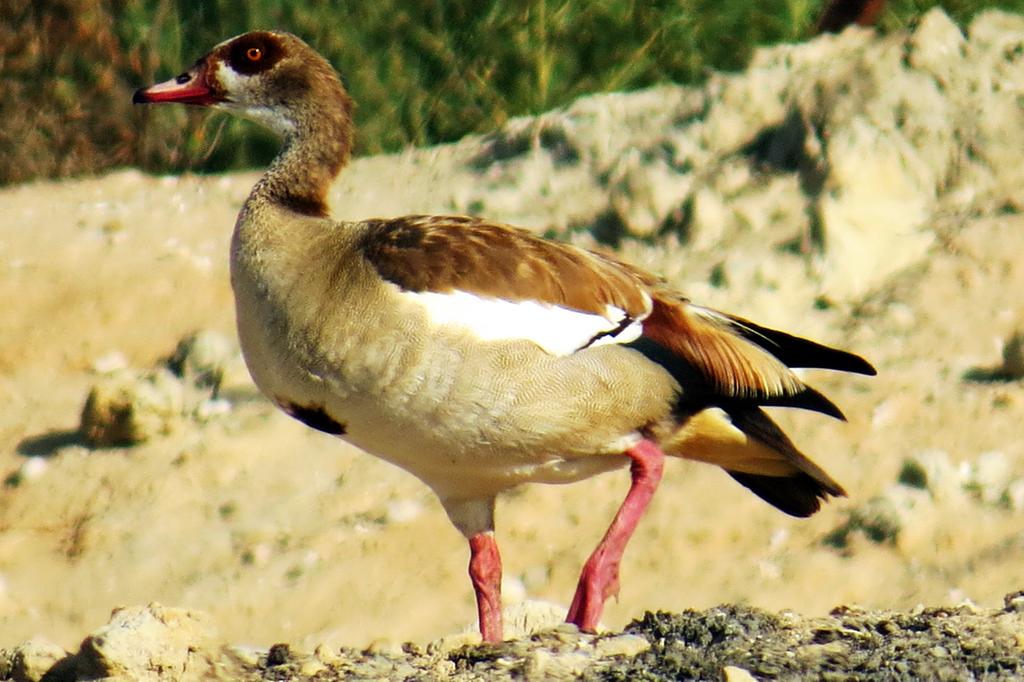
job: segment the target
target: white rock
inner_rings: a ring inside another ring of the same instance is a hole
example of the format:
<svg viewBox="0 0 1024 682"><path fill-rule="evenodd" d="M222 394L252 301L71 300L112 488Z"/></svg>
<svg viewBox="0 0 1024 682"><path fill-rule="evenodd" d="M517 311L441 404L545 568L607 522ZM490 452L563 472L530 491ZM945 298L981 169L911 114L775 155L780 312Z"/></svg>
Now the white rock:
<svg viewBox="0 0 1024 682"><path fill-rule="evenodd" d="M956 500L963 497L962 484L962 476L946 451L935 449L918 452L904 461L899 481L904 485L926 489L934 499L942 501Z"/></svg>
<svg viewBox="0 0 1024 682"><path fill-rule="evenodd" d="M966 48L966 39L958 26L940 8L934 8L922 16L909 40L911 49L909 57L910 64L931 74L946 87L963 87L959 65L963 61Z"/></svg>
<svg viewBox="0 0 1024 682"><path fill-rule="evenodd" d="M725 666L722 671L724 682L755 682L756 678L747 670L736 666Z"/></svg>
<svg viewBox="0 0 1024 682"><path fill-rule="evenodd" d="M1018 330L1013 333L1003 344L1001 373L1006 379L1018 380L1024 377L1024 331Z"/></svg>
<svg viewBox="0 0 1024 682"><path fill-rule="evenodd" d="M611 205L631 236L644 237L655 234L665 222L668 215L681 205L690 192L693 181L692 176L683 174L671 168L662 156L645 161L638 150L633 149L626 152L614 167L609 183L609 192Z"/></svg>
<svg viewBox="0 0 1024 682"><path fill-rule="evenodd" d="M976 495L983 504L994 505L1001 503L1012 480L1013 468L1009 458L1001 451L990 451L981 455L973 461L963 463L961 467L962 484L965 489Z"/></svg>
<svg viewBox="0 0 1024 682"><path fill-rule="evenodd" d="M39 637L31 639L20 645L14 650L12 658L12 679L16 682L38 682L43 679L46 674L51 671L58 662L66 658L69 654L66 650L51 641Z"/></svg>
<svg viewBox="0 0 1024 682"><path fill-rule="evenodd" d="M119 351L111 351L98 357L93 361L92 366L93 371L100 374L108 374L128 368L128 361L125 355Z"/></svg>
<svg viewBox="0 0 1024 682"><path fill-rule="evenodd" d="M627 634L617 635L617 636L599 639L595 644L595 652L598 656L605 657L617 656L630 657L634 657L650 649L650 643L643 637L636 635Z"/></svg>
<svg viewBox="0 0 1024 682"><path fill-rule="evenodd" d="M1005 496L1006 502L1011 509L1017 511L1024 511L1024 480L1019 478L1010 482L1006 489Z"/></svg>
<svg viewBox="0 0 1024 682"><path fill-rule="evenodd" d="M208 616L200 612L162 606L155 603L145 607L120 608L114 611L108 624L100 628L85 639L77 656L77 669L109 676L120 676L124 679L141 680L199 680L211 672L211 661L217 647L216 634Z"/></svg>
<svg viewBox="0 0 1024 682"><path fill-rule="evenodd" d="M385 514L386 522L390 524L403 524L411 522L417 518L422 514L423 508L422 502L414 499L402 499L392 501L387 504Z"/></svg>
<svg viewBox="0 0 1024 682"><path fill-rule="evenodd" d="M502 608L502 614L506 638L513 638L525 637L537 632L551 629L563 625L567 609L563 606L542 600L524 600Z"/></svg>
<svg viewBox="0 0 1024 682"><path fill-rule="evenodd" d="M38 456L34 456L26 459L19 469L20 474L22 479L26 481L34 480L39 478L45 473L49 466L49 462L47 458Z"/></svg>
<svg viewBox="0 0 1024 682"><path fill-rule="evenodd" d="M217 387L221 382L227 367L240 352L235 343L222 334L208 330L201 330L181 340L168 364L174 372L195 386Z"/></svg>
<svg viewBox="0 0 1024 682"><path fill-rule="evenodd" d="M92 388L83 408L80 427L83 438L93 446L101 447L137 444L172 431L182 416L184 403L184 386L169 370L159 369L139 376L127 370L105 377Z"/></svg>

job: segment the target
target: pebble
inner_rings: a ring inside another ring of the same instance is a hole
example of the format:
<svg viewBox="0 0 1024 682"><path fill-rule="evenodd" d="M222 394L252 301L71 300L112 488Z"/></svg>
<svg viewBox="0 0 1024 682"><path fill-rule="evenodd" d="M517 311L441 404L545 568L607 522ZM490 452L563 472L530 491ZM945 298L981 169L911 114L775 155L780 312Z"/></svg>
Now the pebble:
<svg viewBox="0 0 1024 682"><path fill-rule="evenodd" d="M1006 595L1004 599L1004 610L1008 612L1024 613L1024 591L1019 591L1017 592Z"/></svg>
<svg viewBox="0 0 1024 682"><path fill-rule="evenodd" d="M76 669L92 671L96 677L119 676L123 679L160 679L152 674L158 670L173 670L183 679L191 678L209 669L209 660L194 653L215 643L216 632L206 614L179 608L170 608L154 603L149 605L115 609L108 624L95 631L84 640L77 655Z"/></svg>
<svg viewBox="0 0 1024 682"><path fill-rule="evenodd" d="M1005 501L1011 510L1020 511L1024 511L1024 478L1019 478L1012 481L1007 487L1005 493Z"/></svg>
<svg viewBox="0 0 1024 682"><path fill-rule="evenodd" d="M1024 330L1017 330L1006 340L1003 347L1002 370L1004 375L1009 379L1016 380L1024 378Z"/></svg>
<svg viewBox="0 0 1024 682"><path fill-rule="evenodd" d="M641 636L628 634L625 634L607 638L602 638L595 642L595 654L600 657L609 657L616 656L633 657L648 650L650 647L648 640Z"/></svg>
<svg viewBox="0 0 1024 682"><path fill-rule="evenodd" d="M335 665L343 661L344 659L334 648L324 644L318 644L314 650L314 654L322 663L329 665Z"/></svg>
<svg viewBox="0 0 1024 682"><path fill-rule="evenodd" d="M169 434L187 420L208 421L232 412L230 401L217 398L216 394L229 366L237 360L239 353L234 343L222 334L210 331L200 331L183 339L167 363L145 371L129 369L125 357L116 351L100 357L92 365L102 378L91 388L82 411L79 430L85 442L94 447L131 446Z"/></svg>
<svg viewBox="0 0 1024 682"><path fill-rule="evenodd" d="M736 666L725 666L722 670L722 674L724 682L756 682L756 678L747 670Z"/></svg>
<svg viewBox="0 0 1024 682"><path fill-rule="evenodd" d="M49 462L47 458L39 456L33 456L27 458L19 469L20 478L24 481L31 481L40 478L47 470L49 466Z"/></svg>
<svg viewBox="0 0 1024 682"><path fill-rule="evenodd" d="M182 339L178 344L167 364L176 374L197 387L210 387L215 389L220 385L227 367L239 352L233 342L222 334L209 330L201 330Z"/></svg>
<svg viewBox="0 0 1024 682"><path fill-rule="evenodd" d="M121 351L111 351L96 358L92 364L92 370L99 374L110 374L120 370L126 369L129 365L127 357Z"/></svg>
<svg viewBox="0 0 1024 682"><path fill-rule="evenodd" d="M411 522L420 516L423 510L423 506L420 501L411 499L402 499L389 502L386 507L385 514L387 524L403 524Z"/></svg>
<svg viewBox="0 0 1024 682"><path fill-rule="evenodd" d="M80 432L84 440L94 447L126 446L141 443L172 431L176 422L181 420L184 402L184 388L179 380L167 370L160 369L138 376L127 369L105 377L91 389L83 409L80 424Z"/></svg>
<svg viewBox="0 0 1024 682"><path fill-rule="evenodd" d="M971 462L962 463L960 471L963 489L973 492L982 503L989 505L999 504L1004 498L1006 491L1012 480L1013 468L1007 456L1002 451L991 451L981 455Z"/></svg>
<svg viewBox="0 0 1024 682"><path fill-rule="evenodd" d="M12 662L11 679L17 682L40 682L56 663L69 655L67 651L58 645L44 638L33 638L22 644L15 649Z"/></svg>
<svg viewBox="0 0 1024 682"><path fill-rule="evenodd" d="M315 658L304 658L299 668L299 674L304 678L312 678L321 673L327 670L327 666L321 661Z"/></svg>

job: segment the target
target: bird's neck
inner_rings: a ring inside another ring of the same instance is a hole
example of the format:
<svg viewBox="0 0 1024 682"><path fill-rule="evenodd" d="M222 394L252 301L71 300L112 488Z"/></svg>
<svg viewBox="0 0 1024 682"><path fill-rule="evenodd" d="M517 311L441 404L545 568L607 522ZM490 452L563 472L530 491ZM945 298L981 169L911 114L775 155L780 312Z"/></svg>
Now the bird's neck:
<svg viewBox="0 0 1024 682"><path fill-rule="evenodd" d="M350 159L353 141L352 108L351 100L345 94L334 108L300 112L293 128L285 135L282 149L253 191L254 197L265 199L294 212L314 216L328 216L326 197L329 187Z"/></svg>

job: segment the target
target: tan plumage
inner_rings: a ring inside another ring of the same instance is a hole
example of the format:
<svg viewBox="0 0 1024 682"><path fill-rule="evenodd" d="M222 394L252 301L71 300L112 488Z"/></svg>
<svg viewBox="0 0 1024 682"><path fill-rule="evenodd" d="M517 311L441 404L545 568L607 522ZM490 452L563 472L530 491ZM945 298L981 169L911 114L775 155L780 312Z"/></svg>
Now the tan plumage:
<svg viewBox="0 0 1024 682"><path fill-rule="evenodd" d="M257 385L285 411L310 426L341 437L414 473L436 492L454 524L471 542L470 566L484 639L500 639L500 562L493 536L495 495L523 482L566 483L631 463L632 487L606 536L585 567L568 619L593 630L605 598L617 590L619 558L661 476L662 452L719 465L743 485L787 513L806 517L829 495L845 495L842 487L799 451L761 409L765 404L800 407L842 417L837 407L794 375L788 367L815 366L870 374L875 371L859 357L692 304L655 277L614 258L542 239L520 229L466 216L414 216L343 223L328 218L326 191L351 154L351 101L330 65L298 38L286 33L254 32L223 42L180 77L136 92L136 102L180 102L223 107L257 120L282 135L284 148L246 201L235 227L230 258L239 334L246 361Z"/></svg>

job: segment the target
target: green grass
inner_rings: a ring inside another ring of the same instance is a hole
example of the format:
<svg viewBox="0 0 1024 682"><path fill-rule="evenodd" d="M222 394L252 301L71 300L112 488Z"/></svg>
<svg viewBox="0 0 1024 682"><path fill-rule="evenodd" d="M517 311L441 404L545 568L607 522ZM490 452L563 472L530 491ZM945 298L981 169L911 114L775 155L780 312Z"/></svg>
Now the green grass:
<svg viewBox="0 0 1024 682"><path fill-rule="evenodd" d="M711 70L741 69L756 46L810 37L822 0L572 0L394 0L255 2L220 0L55 0L28 2L12 0L0 32L0 116L10 124L0 131L0 183L84 173L120 165L136 165L155 172L214 171L263 165L273 153L276 143L247 124L172 107L149 110L129 105L132 89L179 74L218 41L253 28L282 28L298 34L327 56L342 73L357 103L358 153L376 153L457 139L468 133L494 130L512 116L546 111L588 93L635 89L666 81L696 84ZM935 3L922 0L892 0L881 20L881 30L899 29ZM961 25L982 8L997 6L1024 12L1024 0L1003 3L963 0L941 4Z"/></svg>

